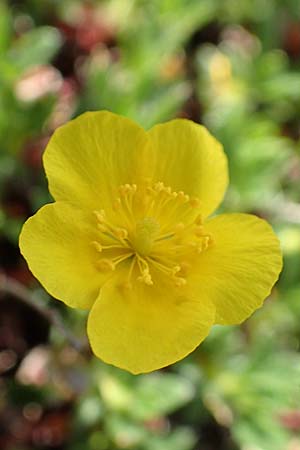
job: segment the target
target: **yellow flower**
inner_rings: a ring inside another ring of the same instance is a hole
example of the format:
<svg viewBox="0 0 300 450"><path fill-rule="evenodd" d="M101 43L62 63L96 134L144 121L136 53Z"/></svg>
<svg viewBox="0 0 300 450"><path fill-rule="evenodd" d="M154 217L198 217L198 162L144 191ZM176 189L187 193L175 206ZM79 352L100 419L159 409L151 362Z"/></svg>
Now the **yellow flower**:
<svg viewBox="0 0 300 450"><path fill-rule="evenodd" d="M179 119L155 126L147 132L128 119L105 111L86 113L58 129L50 141L44 155L44 164L49 183L49 189L56 202L43 207L25 223L20 238L20 248L32 272L50 294L72 307L90 309L87 330L92 349L97 356L106 362L136 373L148 372L176 362L194 350L207 335L213 324L237 324L246 319L253 311L261 306L278 277L282 264L279 242L268 223L254 216L245 214L225 214L209 218L222 199L228 183L227 162L221 146L204 127L187 120Z"/></svg>

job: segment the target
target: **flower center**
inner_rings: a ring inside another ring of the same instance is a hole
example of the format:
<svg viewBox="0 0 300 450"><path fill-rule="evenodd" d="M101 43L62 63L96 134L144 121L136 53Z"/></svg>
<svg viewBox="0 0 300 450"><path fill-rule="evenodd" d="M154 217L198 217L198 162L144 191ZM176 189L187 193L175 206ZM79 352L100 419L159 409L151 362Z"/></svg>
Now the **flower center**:
<svg viewBox="0 0 300 450"><path fill-rule="evenodd" d="M182 192L175 192L160 182L153 185L139 187L133 184L122 185L119 189L119 197L115 200L112 211L108 211L109 217L104 210L94 211L99 233L97 240L92 243L96 251L102 257L95 260L99 271L111 271L121 266L128 269L126 278L123 283L129 288L135 280L149 285L153 285L153 280L162 275L172 280L176 286L180 287L186 283L186 274L195 256L207 250L213 243L212 235L205 233L200 212L201 206L198 198L191 198Z"/></svg>
<svg viewBox="0 0 300 450"><path fill-rule="evenodd" d="M137 222L134 236L132 244L134 249L138 254L142 256L146 256L150 254L154 244L155 238L158 234L160 227L159 223L152 217L146 217Z"/></svg>

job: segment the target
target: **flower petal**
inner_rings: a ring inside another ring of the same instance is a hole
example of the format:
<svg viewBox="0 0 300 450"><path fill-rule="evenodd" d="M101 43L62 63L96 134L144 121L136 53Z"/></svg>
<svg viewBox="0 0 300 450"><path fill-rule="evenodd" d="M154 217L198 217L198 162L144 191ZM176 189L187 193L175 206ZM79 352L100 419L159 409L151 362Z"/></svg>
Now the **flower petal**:
<svg viewBox="0 0 300 450"><path fill-rule="evenodd" d="M119 273L119 277L105 284L89 315L87 331L93 351L98 357L106 362L127 370L135 374L149 372L176 362L194 350L207 335L214 320L214 306L210 303L202 302L184 287L176 288L168 284L158 284L150 286L137 282L130 288L122 287L121 281L124 280L125 274Z"/></svg>
<svg viewBox="0 0 300 450"><path fill-rule="evenodd" d="M89 112L82 115L56 130L49 143L44 155L44 164L49 183L49 189L55 200L71 202L79 207L92 210L110 205L112 200L117 194L117 189L121 184L130 183L136 183L143 174L147 167L143 153L149 140L146 131L130 120L107 111Z"/></svg>
<svg viewBox="0 0 300 450"><path fill-rule="evenodd" d="M216 307L216 323L223 324L236 324L243 321L262 305L263 301L270 293L272 287L277 280L282 267L282 258L279 242L271 227L267 222L252 215L244 214L225 214L208 220L205 224L205 230L212 234L215 244L201 255L197 269L193 275L194 282L198 283L199 289L203 291L203 295L209 295Z"/></svg>
<svg viewBox="0 0 300 450"><path fill-rule="evenodd" d="M215 210L223 198L228 182L228 178L227 159L223 151L221 144L202 126L188 120L182 119L177 119L166 123L154 126L148 133L153 143L156 162L156 166L154 176L157 181L161 181L165 184L171 186L173 190L178 191L182 190L187 194L198 197L202 203L203 215L208 215Z"/></svg>
<svg viewBox="0 0 300 450"><path fill-rule="evenodd" d="M29 266L30 270L52 296L64 302L70 306L84 309L90 308L98 296L100 287L103 282L103 275L97 271L95 261L97 254L91 243L95 238L95 231L91 223L91 216L63 202L57 202L43 207L24 224L20 237L20 249Z"/></svg>

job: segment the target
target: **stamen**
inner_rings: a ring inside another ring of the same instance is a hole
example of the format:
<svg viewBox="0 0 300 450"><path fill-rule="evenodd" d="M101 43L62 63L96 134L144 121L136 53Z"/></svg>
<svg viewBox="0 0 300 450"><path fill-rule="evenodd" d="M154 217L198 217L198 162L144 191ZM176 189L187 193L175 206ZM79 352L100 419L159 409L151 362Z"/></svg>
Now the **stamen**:
<svg viewBox="0 0 300 450"><path fill-rule="evenodd" d="M124 245L112 244L114 245L103 245L96 241L92 241L94 242L91 242L91 246L92 244L96 250L100 253L104 250L107 249L124 249Z"/></svg>
<svg viewBox="0 0 300 450"><path fill-rule="evenodd" d="M202 251L206 250L206 249L214 243L214 241L211 235L206 235L203 240L202 243Z"/></svg>
<svg viewBox="0 0 300 450"><path fill-rule="evenodd" d="M189 269L190 271L191 266L190 264L184 261L180 263L180 269L181 267L180 274L184 277L186 277L188 273Z"/></svg>
<svg viewBox="0 0 300 450"><path fill-rule="evenodd" d="M159 237L153 241L156 243L157 242L161 242L159 241L170 239L174 237L175 235L175 233L169 233L167 234L159 236Z"/></svg>
<svg viewBox="0 0 300 450"><path fill-rule="evenodd" d="M190 200L190 206L193 208L199 208L201 204L200 200L196 197L192 197Z"/></svg>
<svg viewBox="0 0 300 450"><path fill-rule="evenodd" d="M115 265L115 266L121 262L129 258L133 255L135 254L132 251L131 253L125 254L125 255L113 258L112 259L112 260Z"/></svg>
<svg viewBox="0 0 300 450"><path fill-rule="evenodd" d="M161 192L164 188L164 184L162 182L158 182L154 184L153 189L157 192Z"/></svg>
<svg viewBox="0 0 300 450"><path fill-rule="evenodd" d="M128 236L128 231L126 229L122 228L116 228L115 233L116 237L117 237L121 240L125 240Z"/></svg>
<svg viewBox="0 0 300 450"><path fill-rule="evenodd" d="M203 246L203 242L199 243L197 242L195 242L190 244L192 247L196 252L196 253L200 254L204 250Z"/></svg>
<svg viewBox="0 0 300 450"><path fill-rule="evenodd" d="M149 286L153 285L153 283L152 278L149 272L143 271L145 272L142 272L141 276L137 278L137 280L143 282L147 285Z"/></svg>
<svg viewBox="0 0 300 450"><path fill-rule="evenodd" d="M113 208L115 211L119 211L121 206L121 200L122 199L118 198L113 202Z"/></svg>
<svg viewBox="0 0 300 450"><path fill-rule="evenodd" d="M100 254L103 250L103 247L99 242L95 241L91 242L91 243Z"/></svg>
<svg viewBox="0 0 300 450"><path fill-rule="evenodd" d="M156 260L152 259L152 264L159 270L167 275L174 283L176 287L181 287L185 285L187 280L183 277L177 276L178 273L181 272L181 266L177 265L170 268L167 264L161 263Z"/></svg>
<svg viewBox="0 0 300 450"><path fill-rule="evenodd" d="M105 212L106 211L102 210L99 211L96 210L94 211L93 212L97 219L100 224L101 222L101 224L105 222Z"/></svg>
<svg viewBox="0 0 300 450"><path fill-rule="evenodd" d="M205 236L204 231L204 227L201 225L197 226L195 228L195 235L199 237Z"/></svg>
<svg viewBox="0 0 300 450"><path fill-rule="evenodd" d="M145 272L145 271L149 273L149 266L146 260L137 254L136 255L137 261L139 268L141 272L141 273Z"/></svg>
<svg viewBox="0 0 300 450"><path fill-rule="evenodd" d="M117 238L122 243L124 247L128 247L127 242L126 244L125 239L127 239L128 235L128 231L124 228L122 228L116 227L112 224L106 219L106 215L104 210L100 210L102 211L93 211L97 219L97 226L98 230L102 233L104 233L109 237L113 239Z"/></svg>
<svg viewBox="0 0 300 450"><path fill-rule="evenodd" d="M133 198L136 193L137 189L137 185L133 184L134 185L126 184L125 185L121 185L119 188L119 192L121 196L121 199L120 199L123 211L129 220L134 220L133 207Z"/></svg>
<svg viewBox="0 0 300 450"><path fill-rule="evenodd" d="M152 277L151 277L148 263L147 262L144 258L141 258L137 253L137 261L139 269L140 269L141 275L141 276L136 280L141 281L148 285L153 285Z"/></svg>
<svg viewBox="0 0 300 450"><path fill-rule="evenodd" d="M148 188L148 192L153 195L153 198L148 210L147 211L147 215L149 215L151 211L152 212L154 206L157 214L160 214L163 208L166 208L167 204L174 199L172 191L170 187L165 187L163 183L161 182L157 182L152 188Z"/></svg>
<svg viewBox="0 0 300 450"><path fill-rule="evenodd" d="M131 263L129 270L127 279L124 284L124 287L127 289L131 289L132 287L131 279L132 275L135 265L136 261L136 257L134 256Z"/></svg>
<svg viewBox="0 0 300 450"><path fill-rule="evenodd" d="M107 230L107 227L101 223L97 223L97 227L99 231L104 232L108 231Z"/></svg>
<svg viewBox="0 0 300 450"><path fill-rule="evenodd" d="M114 271L117 265L121 262L127 259L131 256L133 255L133 253L129 253L118 257L112 258L104 258L98 261L97 264L97 265L100 270L107 271Z"/></svg>
<svg viewBox="0 0 300 450"><path fill-rule="evenodd" d="M97 262L97 267L102 271L114 271L115 269L115 265L112 260L103 258Z"/></svg>
<svg viewBox="0 0 300 450"><path fill-rule="evenodd" d="M183 191L179 191L177 197L177 198L181 200L181 201L188 202L190 199L189 195L184 194L184 192Z"/></svg>
<svg viewBox="0 0 300 450"><path fill-rule="evenodd" d="M203 219L201 214L200 214L196 217L195 222L195 224L198 225L203 225Z"/></svg>
<svg viewBox="0 0 300 450"><path fill-rule="evenodd" d="M179 265L171 266L171 267L166 264L173 264L169 262L166 262L163 258L156 257L156 259L152 258L147 258L152 261L150 262L157 267L162 271L167 274L173 277L174 276L180 271L180 267ZM157 261L158 258L162 261L161 262Z"/></svg>
<svg viewBox="0 0 300 450"><path fill-rule="evenodd" d="M211 234L206 232L200 212L201 202L197 197L191 197L182 191L174 192L162 182L157 182L151 186L150 181L140 185L126 183L118 188L119 196L112 203L113 212L110 223L104 210L95 210L94 214L97 221L96 225L99 231L99 238L91 243L97 252L104 256L96 263L101 271L114 271L118 265L131 258L130 264L124 266L128 274L120 285L127 289L132 287L134 270L139 271L139 276L135 279L149 286L153 285L152 271L154 269L170 279L176 287L184 286L187 282L185 277L192 265L192 259L195 252L199 254L207 250L214 242ZM118 225L113 223L116 216ZM179 263L180 258L185 260Z"/></svg>
<svg viewBox="0 0 300 450"><path fill-rule="evenodd" d="M175 284L177 287L181 287L185 285L186 285L187 282L185 278L181 277L175 277Z"/></svg>

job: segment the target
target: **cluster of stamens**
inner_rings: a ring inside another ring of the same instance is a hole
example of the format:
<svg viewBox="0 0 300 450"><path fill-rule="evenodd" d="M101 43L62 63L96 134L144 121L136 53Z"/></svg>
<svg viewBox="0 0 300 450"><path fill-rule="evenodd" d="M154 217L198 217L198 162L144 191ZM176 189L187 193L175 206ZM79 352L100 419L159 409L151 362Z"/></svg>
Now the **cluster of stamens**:
<svg viewBox="0 0 300 450"><path fill-rule="evenodd" d="M99 237L91 243L100 257L96 262L98 269L103 272L108 271L113 271L121 264L128 269L124 286L130 288L134 279L149 286L153 285L154 274L160 273L172 280L176 287L186 285L186 275L189 269L189 261L197 254L201 253L213 244L212 236L205 232L200 212L201 208L200 201L196 198L191 198L183 192L175 192L160 182L151 186L144 186L139 188L134 184L126 184L119 187L119 195L113 204L112 219L108 218L104 210L94 211ZM112 222L122 223L121 227Z"/></svg>

